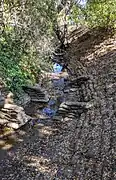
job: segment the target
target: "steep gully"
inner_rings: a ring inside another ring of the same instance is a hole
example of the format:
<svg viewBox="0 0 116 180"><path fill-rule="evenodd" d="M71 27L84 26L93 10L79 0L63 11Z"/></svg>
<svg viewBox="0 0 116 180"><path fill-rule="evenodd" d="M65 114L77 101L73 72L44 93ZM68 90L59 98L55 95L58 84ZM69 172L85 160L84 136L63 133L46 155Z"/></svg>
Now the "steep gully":
<svg viewBox="0 0 116 180"><path fill-rule="evenodd" d="M116 85L115 81L116 65L116 54L114 49L108 53L101 56L88 63L88 59L84 59L84 63L77 62L77 58L73 58L76 56L73 48L76 44L72 44L73 53L70 49L69 51L70 55L70 62L68 67L72 74L69 74L69 78L67 82L61 81L60 88L56 81L51 88L55 85L55 93L51 92L52 98L58 95L59 99L55 100L55 104L51 102L50 107L57 109L55 116L49 117L41 116L44 117L38 120L40 121L35 121L28 124L19 131L18 136L23 137L23 141L18 143L19 144L6 153L6 157L2 159L0 164L1 170L0 174L0 179L33 180L83 180L116 180L116 101ZM56 52L55 56L55 60L60 60L60 64L64 63L65 57L64 53ZM78 67L75 66L79 63Z"/></svg>

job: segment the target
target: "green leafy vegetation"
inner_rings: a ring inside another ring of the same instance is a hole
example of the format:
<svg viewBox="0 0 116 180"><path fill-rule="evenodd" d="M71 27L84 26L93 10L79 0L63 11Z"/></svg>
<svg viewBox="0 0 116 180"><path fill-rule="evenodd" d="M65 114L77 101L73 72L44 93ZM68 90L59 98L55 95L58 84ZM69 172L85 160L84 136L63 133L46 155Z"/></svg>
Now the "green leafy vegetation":
<svg viewBox="0 0 116 180"><path fill-rule="evenodd" d="M52 48L51 46L51 42L53 34L52 27L52 22L54 21L55 15L53 15L54 11L50 8L55 5L50 1L23 1L23 2L11 0L9 1L1 1L1 14L0 21L1 19L0 38L0 75L4 80L6 85L9 89L11 91L17 96L22 92L22 85L33 84L37 81L42 70L50 68L51 64L48 60L48 57Z"/></svg>
<svg viewBox="0 0 116 180"><path fill-rule="evenodd" d="M101 27L107 27L105 28L111 27L115 27L116 25L116 0L88 0L88 2L86 8L86 19L88 23L89 26L98 27L98 26Z"/></svg>
<svg viewBox="0 0 116 180"><path fill-rule="evenodd" d="M82 24L89 26L90 28L99 27L103 27L107 28L112 27L116 27L116 20L115 22L116 14L116 0L87 0L85 5L84 6L77 1L74 2L71 11L70 16L69 16L71 20L78 25L84 25Z"/></svg>
<svg viewBox="0 0 116 180"><path fill-rule="evenodd" d="M16 36L14 31L9 31L5 29L5 31L0 39L0 62L1 76L4 80L6 84L10 91L14 92L16 94L17 92L20 93L22 85L30 83L35 83L37 76L37 75L40 71L39 65L38 68L34 59L34 52L32 51L29 52L29 49L24 48L20 38L19 38Z"/></svg>

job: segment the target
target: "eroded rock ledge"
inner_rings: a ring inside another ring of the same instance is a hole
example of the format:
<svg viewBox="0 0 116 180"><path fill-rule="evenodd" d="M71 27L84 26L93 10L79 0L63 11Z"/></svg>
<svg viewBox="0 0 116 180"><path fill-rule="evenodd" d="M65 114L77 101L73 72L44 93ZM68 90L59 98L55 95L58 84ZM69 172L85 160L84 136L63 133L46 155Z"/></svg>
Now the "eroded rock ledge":
<svg viewBox="0 0 116 180"><path fill-rule="evenodd" d="M12 93L7 95L7 96L6 100L0 92L0 127L1 129L5 127L9 127L14 129L18 129L19 128L25 124L30 120L33 118L29 116L31 113L30 114L25 112L25 108L22 107L15 104L14 104L13 100L13 96ZM37 106L38 109L40 103L44 104L47 103L49 99L47 95L43 89L39 86L35 85L37 86L31 87L33 86L27 86L23 87L26 93L29 95L30 99L30 103L33 103L33 106ZM28 103L27 107L29 105ZM36 109L36 107L33 108ZM30 112L30 109L29 110Z"/></svg>

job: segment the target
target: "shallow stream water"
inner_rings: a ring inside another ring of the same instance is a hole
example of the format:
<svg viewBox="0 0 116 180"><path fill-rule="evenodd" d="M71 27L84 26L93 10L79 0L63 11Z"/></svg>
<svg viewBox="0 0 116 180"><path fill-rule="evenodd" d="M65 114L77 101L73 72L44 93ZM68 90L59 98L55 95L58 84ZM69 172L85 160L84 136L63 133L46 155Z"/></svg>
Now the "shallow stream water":
<svg viewBox="0 0 116 180"><path fill-rule="evenodd" d="M65 100L64 94L63 90L65 86L65 82L64 78L60 78L58 79L52 79L51 82L52 89L53 93L52 93L49 101L46 107L44 109L43 107L42 113L50 117L51 117L55 116L61 103Z"/></svg>

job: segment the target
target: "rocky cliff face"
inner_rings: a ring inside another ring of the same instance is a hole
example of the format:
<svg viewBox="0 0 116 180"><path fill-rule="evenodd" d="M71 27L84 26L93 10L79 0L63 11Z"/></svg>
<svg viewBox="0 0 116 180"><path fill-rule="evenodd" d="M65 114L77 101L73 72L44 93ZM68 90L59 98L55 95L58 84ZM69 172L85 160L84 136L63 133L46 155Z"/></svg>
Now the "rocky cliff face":
<svg viewBox="0 0 116 180"><path fill-rule="evenodd" d="M76 177L79 179L85 180L94 179L94 180L101 179L107 180L116 178L115 168L116 144L116 93L116 55L115 36L111 36L103 32L98 32L88 32L86 33L71 44L69 51L70 61L69 66L72 70L74 77L85 76L87 80L78 82L73 81L72 85L75 89L74 92L71 92L71 87L68 96L68 101L73 102L73 104L69 103L68 108L69 108L68 113L70 114L71 109L75 108L75 111L71 113L75 116L73 124L74 132L72 138L72 142L70 142L71 148L73 146L71 163L73 164L73 178ZM81 106L89 103L91 106L85 112L85 108L82 108L81 113L79 105ZM65 104L65 109L67 109L66 102ZM90 77L88 81L86 77Z"/></svg>

